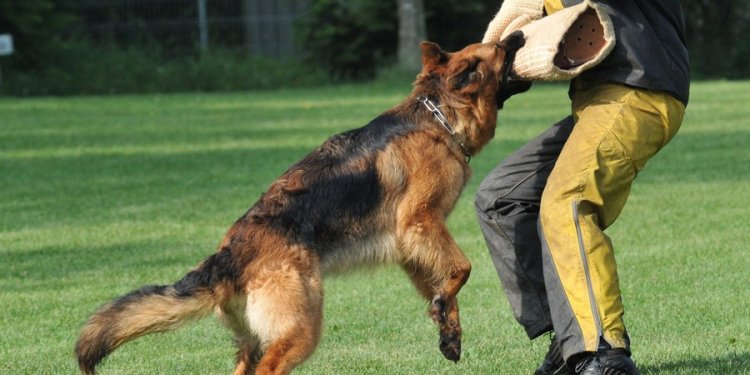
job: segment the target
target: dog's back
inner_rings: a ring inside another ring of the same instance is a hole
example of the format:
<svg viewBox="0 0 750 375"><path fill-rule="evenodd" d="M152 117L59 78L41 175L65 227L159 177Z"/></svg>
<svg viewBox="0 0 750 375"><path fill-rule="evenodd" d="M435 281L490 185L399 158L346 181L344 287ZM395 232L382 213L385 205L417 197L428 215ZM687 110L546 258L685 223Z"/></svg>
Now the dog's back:
<svg viewBox="0 0 750 375"><path fill-rule="evenodd" d="M386 156L394 152L393 143L418 131L419 125L406 121L396 113L381 115L365 126L333 136L317 149L292 167L271 185L267 192L244 216L238 230L249 224L256 230L260 227L278 234L285 239L313 252L320 258L325 270L336 268L341 269L358 259L382 262L383 250L376 251L368 242L376 242L395 226L395 218L384 213L393 211L392 207L386 207L405 185L404 173L397 158ZM387 170L378 169L378 160L389 158ZM261 243L257 248L274 248ZM378 246L385 249L394 246Z"/></svg>

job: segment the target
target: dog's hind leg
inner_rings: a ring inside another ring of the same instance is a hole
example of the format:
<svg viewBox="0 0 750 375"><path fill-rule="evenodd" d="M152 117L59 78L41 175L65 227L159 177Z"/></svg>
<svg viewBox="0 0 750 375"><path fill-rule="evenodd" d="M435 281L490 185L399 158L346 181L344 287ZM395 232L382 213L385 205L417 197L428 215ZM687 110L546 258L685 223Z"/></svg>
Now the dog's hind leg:
<svg viewBox="0 0 750 375"><path fill-rule="evenodd" d="M250 329L259 336L263 354L255 370L256 375L287 374L296 366L312 354L319 341L322 324L322 285L317 263L304 265L294 262L287 263L282 260L283 264L266 266L253 281L254 286L248 293L246 316Z"/></svg>
<svg viewBox="0 0 750 375"><path fill-rule="evenodd" d="M246 306L246 296L242 295L237 295L220 308L218 316L224 325L228 327L234 334L235 338L235 343L238 349L236 356L236 363L233 375L253 375L261 355L260 341L256 334L251 331L249 327L245 316Z"/></svg>
<svg viewBox="0 0 750 375"><path fill-rule="evenodd" d="M243 340L239 339L237 343L238 348L236 366L233 375L252 375L256 373L256 368L261 355L259 344L256 340Z"/></svg>

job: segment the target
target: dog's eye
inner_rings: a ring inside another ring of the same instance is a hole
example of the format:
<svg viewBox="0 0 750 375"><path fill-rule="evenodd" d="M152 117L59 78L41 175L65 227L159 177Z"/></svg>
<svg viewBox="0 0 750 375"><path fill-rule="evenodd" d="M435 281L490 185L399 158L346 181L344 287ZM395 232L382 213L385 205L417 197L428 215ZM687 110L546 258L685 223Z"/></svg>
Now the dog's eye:
<svg viewBox="0 0 750 375"><path fill-rule="evenodd" d="M476 71L471 71L468 76L468 80L471 82L475 81L479 79L479 73Z"/></svg>

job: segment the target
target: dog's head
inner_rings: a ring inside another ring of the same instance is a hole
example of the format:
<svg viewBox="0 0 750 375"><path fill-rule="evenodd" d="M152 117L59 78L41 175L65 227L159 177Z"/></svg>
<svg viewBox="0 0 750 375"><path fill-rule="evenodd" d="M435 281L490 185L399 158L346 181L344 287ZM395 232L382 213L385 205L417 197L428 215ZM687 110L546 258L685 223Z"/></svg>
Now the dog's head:
<svg viewBox="0 0 750 375"><path fill-rule="evenodd" d="M484 43L472 44L459 51L451 53L443 51L437 44L430 42L421 42L423 67L417 82L427 86L436 86L440 94L449 96L451 100L465 104L481 105L487 103L494 103L497 108L502 107L502 101L500 95L504 86L516 85L517 81L508 81L516 51L524 45L525 39L521 31L516 31L499 43Z"/></svg>
<svg viewBox="0 0 750 375"><path fill-rule="evenodd" d="M512 88L509 78L516 51L524 45L525 39L522 32L518 31L511 34L499 43L472 44L457 52L450 53L443 51L436 43L426 42L421 43L423 67L415 83L414 96L426 97L437 102L462 139L466 153L472 155L478 152L494 135L496 125L497 111L508 96L504 95L504 87Z"/></svg>

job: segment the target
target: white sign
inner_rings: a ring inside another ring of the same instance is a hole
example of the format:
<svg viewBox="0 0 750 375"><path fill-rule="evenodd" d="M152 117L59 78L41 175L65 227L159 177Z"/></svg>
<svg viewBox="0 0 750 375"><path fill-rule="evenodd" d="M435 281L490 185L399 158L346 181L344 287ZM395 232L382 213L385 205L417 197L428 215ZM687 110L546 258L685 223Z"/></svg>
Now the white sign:
<svg viewBox="0 0 750 375"><path fill-rule="evenodd" d="M0 56L7 55L11 55L14 51L13 43L13 39L11 35L9 34L0 34Z"/></svg>

